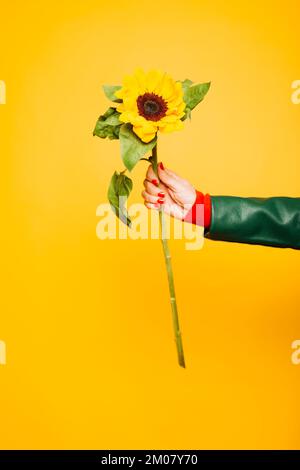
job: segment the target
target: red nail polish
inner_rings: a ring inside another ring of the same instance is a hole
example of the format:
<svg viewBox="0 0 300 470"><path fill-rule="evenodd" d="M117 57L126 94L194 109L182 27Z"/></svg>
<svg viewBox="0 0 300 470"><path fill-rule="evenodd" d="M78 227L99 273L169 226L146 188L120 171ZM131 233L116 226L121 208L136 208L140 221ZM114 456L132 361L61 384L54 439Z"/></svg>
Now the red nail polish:
<svg viewBox="0 0 300 470"><path fill-rule="evenodd" d="M158 180L154 179L153 178L152 183L156 186L158 186Z"/></svg>
<svg viewBox="0 0 300 470"><path fill-rule="evenodd" d="M162 170L164 170L164 166L162 162L161 161L159 165Z"/></svg>
<svg viewBox="0 0 300 470"><path fill-rule="evenodd" d="M158 199L158 203L161 204L165 203L164 202L164 200Z"/></svg>
<svg viewBox="0 0 300 470"><path fill-rule="evenodd" d="M159 192L158 195L160 197L165 197L165 194L161 192Z"/></svg>

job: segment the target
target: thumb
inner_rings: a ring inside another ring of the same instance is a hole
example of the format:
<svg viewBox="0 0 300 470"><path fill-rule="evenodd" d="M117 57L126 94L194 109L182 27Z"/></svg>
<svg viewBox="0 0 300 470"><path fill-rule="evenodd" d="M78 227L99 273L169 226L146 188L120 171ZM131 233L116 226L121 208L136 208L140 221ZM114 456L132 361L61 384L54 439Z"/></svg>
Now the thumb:
<svg viewBox="0 0 300 470"><path fill-rule="evenodd" d="M181 185L180 182L180 178L172 171L164 167L161 161L158 165L158 176L161 181L168 187L172 190L174 191L179 190Z"/></svg>

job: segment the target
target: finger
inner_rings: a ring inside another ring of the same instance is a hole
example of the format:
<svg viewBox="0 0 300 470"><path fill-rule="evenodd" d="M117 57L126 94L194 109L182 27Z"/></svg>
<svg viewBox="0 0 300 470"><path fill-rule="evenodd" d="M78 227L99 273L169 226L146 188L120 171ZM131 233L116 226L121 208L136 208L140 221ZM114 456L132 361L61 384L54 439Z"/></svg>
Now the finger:
<svg viewBox="0 0 300 470"><path fill-rule="evenodd" d="M165 203L167 204L152 203L145 201L144 203L145 205L148 209L161 210L171 217L174 217L180 220L182 220L183 216L183 210L176 204L172 204Z"/></svg>
<svg viewBox="0 0 300 470"><path fill-rule="evenodd" d="M156 186L158 186L159 182L158 177L155 173L151 164L148 168L146 175L146 179L150 182Z"/></svg>
<svg viewBox="0 0 300 470"><path fill-rule="evenodd" d="M151 195L163 198L165 197L165 192L162 188L158 187L152 183L145 179L143 183L146 190Z"/></svg>
<svg viewBox="0 0 300 470"><path fill-rule="evenodd" d="M145 201L148 202L155 204L156 203L162 203L164 202L163 198L156 195L149 194L148 192L144 190L141 194Z"/></svg>
<svg viewBox="0 0 300 470"><path fill-rule="evenodd" d="M169 199L163 204L161 204L161 210L162 210L167 214L170 216L180 220L182 220L183 216L183 208L181 207L176 203L170 199Z"/></svg>
<svg viewBox="0 0 300 470"><path fill-rule="evenodd" d="M161 206L159 205L161 204L155 203L157 204L150 203L145 201L144 203L147 208L150 209L159 210Z"/></svg>
<svg viewBox="0 0 300 470"><path fill-rule="evenodd" d="M172 171L168 169L163 167L160 162L158 166L158 175L160 180L167 186L174 191L178 190L181 188L182 184L182 180L177 174Z"/></svg>
<svg viewBox="0 0 300 470"><path fill-rule="evenodd" d="M182 179L178 174L169 168L166 168L161 161L160 163L159 161L158 165L158 169L160 169L164 171L171 176L173 176L175 179L180 180Z"/></svg>

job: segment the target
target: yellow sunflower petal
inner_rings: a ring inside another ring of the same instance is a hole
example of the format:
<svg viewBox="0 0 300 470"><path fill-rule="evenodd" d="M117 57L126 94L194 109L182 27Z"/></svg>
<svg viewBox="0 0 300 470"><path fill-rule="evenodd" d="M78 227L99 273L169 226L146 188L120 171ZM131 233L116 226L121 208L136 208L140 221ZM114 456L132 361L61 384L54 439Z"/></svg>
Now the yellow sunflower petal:
<svg viewBox="0 0 300 470"><path fill-rule="evenodd" d="M114 94L117 98L122 99L124 94L124 88L122 88L116 91L115 92Z"/></svg>
<svg viewBox="0 0 300 470"><path fill-rule="evenodd" d="M141 115L135 113L134 115L132 112L132 118L130 122L135 126L140 127L142 126L147 127L147 122L143 116L139 116ZM150 132L152 132L152 126L150 129Z"/></svg>
<svg viewBox="0 0 300 470"><path fill-rule="evenodd" d="M123 87L130 90L134 87L136 86L136 81L134 76L125 76L123 80Z"/></svg>
<svg viewBox="0 0 300 470"><path fill-rule="evenodd" d="M133 130L143 142L147 143L151 141L155 137L156 131L155 129L155 131L151 133L147 133L145 132L145 128L141 127L137 127L135 126L134 125Z"/></svg>
<svg viewBox="0 0 300 470"><path fill-rule="evenodd" d="M178 82L175 82L175 88L176 88L178 92L183 93L182 83L180 81L176 81Z"/></svg>
<svg viewBox="0 0 300 470"><path fill-rule="evenodd" d="M146 90L146 75L144 71L141 68L137 68L134 73L134 79L135 79L139 90L139 94L144 93Z"/></svg>
<svg viewBox="0 0 300 470"><path fill-rule="evenodd" d="M166 73L160 72L161 77L160 78L157 83L153 92L160 96L162 96L162 89L164 85L165 80L167 75Z"/></svg>
<svg viewBox="0 0 300 470"><path fill-rule="evenodd" d="M163 73L158 70L152 70L150 71L149 71L146 77L146 87L148 92L156 92L156 88L160 83L163 77Z"/></svg>
<svg viewBox="0 0 300 470"><path fill-rule="evenodd" d="M116 110L121 113L124 111L124 105L125 104L121 103L117 105Z"/></svg>
<svg viewBox="0 0 300 470"><path fill-rule="evenodd" d="M176 114L169 114L162 118L159 122L162 126L163 125L166 123L173 123L177 121L178 119L178 115Z"/></svg>
<svg viewBox="0 0 300 470"><path fill-rule="evenodd" d="M177 106L183 103L184 103L183 98L183 94L182 90L181 92L176 91L175 94L174 94L167 100L169 105L172 106Z"/></svg>
<svg viewBox="0 0 300 470"><path fill-rule="evenodd" d="M177 108L177 111L181 113L182 112L185 110L186 104L185 102L181 102Z"/></svg>
<svg viewBox="0 0 300 470"><path fill-rule="evenodd" d="M159 124L159 128L160 132L165 133L167 133L183 129L184 125L182 121L178 120L176 121L171 123L163 124L161 127Z"/></svg>
<svg viewBox="0 0 300 470"><path fill-rule="evenodd" d="M137 96L134 95L129 97L124 98L123 102L124 106L125 109L137 112Z"/></svg>
<svg viewBox="0 0 300 470"><path fill-rule="evenodd" d="M169 100L176 96L176 89L174 88L174 84L173 80L169 77L166 77L161 91L162 96L165 100Z"/></svg>
<svg viewBox="0 0 300 470"><path fill-rule="evenodd" d="M126 112L124 112L120 114L119 119L122 122L126 123L131 122L130 117L130 113Z"/></svg>

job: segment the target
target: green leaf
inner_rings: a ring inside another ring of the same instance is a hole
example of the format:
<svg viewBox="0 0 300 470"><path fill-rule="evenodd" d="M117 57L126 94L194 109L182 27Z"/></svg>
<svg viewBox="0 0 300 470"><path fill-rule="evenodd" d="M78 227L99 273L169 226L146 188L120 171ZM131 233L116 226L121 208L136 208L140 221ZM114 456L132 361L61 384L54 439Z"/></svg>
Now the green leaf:
<svg viewBox="0 0 300 470"><path fill-rule="evenodd" d="M108 118L113 115L116 111L116 108L112 107L109 107L105 113L103 115L104 118Z"/></svg>
<svg viewBox="0 0 300 470"><path fill-rule="evenodd" d="M105 94L108 99L114 102L122 102L122 100L117 98L114 94L117 90L121 89L122 87L118 85L103 85L103 89Z"/></svg>
<svg viewBox="0 0 300 470"><path fill-rule="evenodd" d="M187 108L191 111L203 100L210 87L210 83L211 82L207 83L192 85L188 86L187 83L184 89L184 100L186 104L186 108Z"/></svg>
<svg viewBox="0 0 300 470"><path fill-rule="evenodd" d="M193 85L194 82L190 81L192 80L186 79L182 81L181 80L182 87L184 92L184 94L186 90L192 85Z"/></svg>
<svg viewBox="0 0 300 470"><path fill-rule="evenodd" d="M182 119L183 120L187 119L191 120L191 109L187 107L185 109L185 114Z"/></svg>
<svg viewBox="0 0 300 470"><path fill-rule="evenodd" d="M133 184L131 179L124 174L115 171L111 179L110 184L108 190L108 199L111 205L114 209L116 214L120 219L124 223L130 227L131 225L131 220L127 213L126 206L126 202L129 195L132 189Z"/></svg>
<svg viewBox="0 0 300 470"><path fill-rule="evenodd" d="M103 115L99 117L94 130L93 135L101 138L118 139L119 135L120 127L122 123L119 120L120 113L118 113L114 107L110 107Z"/></svg>
<svg viewBox="0 0 300 470"><path fill-rule="evenodd" d="M120 141L121 149L121 155L124 165L130 172L136 164L147 152L151 151L156 144L157 138L155 137L151 142L145 143L134 133L130 124L123 124L120 129L119 137Z"/></svg>

